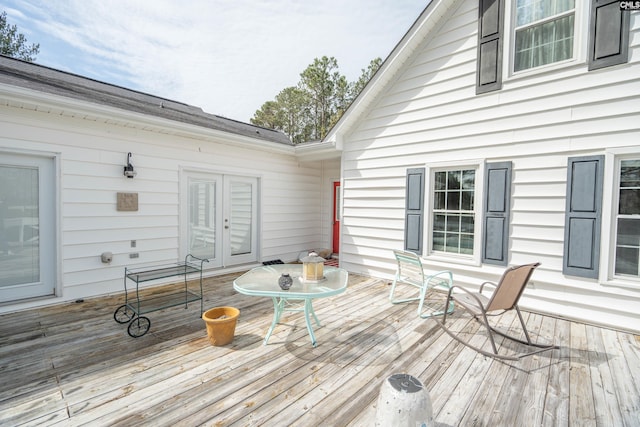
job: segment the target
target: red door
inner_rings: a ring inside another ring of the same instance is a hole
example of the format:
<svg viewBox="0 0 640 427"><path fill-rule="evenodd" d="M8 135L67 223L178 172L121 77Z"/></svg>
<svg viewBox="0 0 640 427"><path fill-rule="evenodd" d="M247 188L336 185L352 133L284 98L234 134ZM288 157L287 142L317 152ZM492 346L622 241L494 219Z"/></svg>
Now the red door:
<svg viewBox="0 0 640 427"><path fill-rule="evenodd" d="M333 184L333 236L333 253L339 253L340 233L340 211L341 213L340 204L340 182L336 180Z"/></svg>

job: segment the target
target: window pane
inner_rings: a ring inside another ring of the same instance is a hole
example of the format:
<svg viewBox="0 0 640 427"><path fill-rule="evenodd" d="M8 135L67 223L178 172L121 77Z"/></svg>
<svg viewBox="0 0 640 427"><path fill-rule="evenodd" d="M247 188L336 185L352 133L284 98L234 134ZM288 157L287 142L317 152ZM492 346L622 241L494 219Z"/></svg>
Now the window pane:
<svg viewBox="0 0 640 427"><path fill-rule="evenodd" d="M436 231L444 231L445 229L445 223L446 223L445 219L445 215L440 214L436 214L435 216L434 214L434 221L433 230Z"/></svg>
<svg viewBox="0 0 640 427"><path fill-rule="evenodd" d="M461 218L461 229L460 227L461 232L466 233L474 233L474 217L470 215L462 215Z"/></svg>
<svg viewBox="0 0 640 427"><path fill-rule="evenodd" d="M617 242L618 246L627 246L640 247L640 219L618 219Z"/></svg>
<svg viewBox="0 0 640 427"><path fill-rule="evenodd" d="M445 252L459 253L459 249L460 237L458 234L453 234L447 233L446 238L446 245Z"/></svg>
<svg viewBox="0 0 640 427"><path fill-rule="evenodd" d="M445 208L445 197L446 193L442 191L437 191L434 195L434 209L437 210L444 210Z"/></svg>
<svg viewBox="0 0 640 427"><path fill-rule="evenodd" d="M574 15L572 14L567 16L521 30L516 31L514 70L519 71L569 59L573 57Z"/></svg>
<svg viewBox="0 0 640 427"><path fill-rule="evenodd" d="M460 245L460 253L465 254L469 254L469 255L473 254L473 243L474 245L473 236L471 235L467 235L463 234L462 236L461 234Z"/></svg>
<svg viewBox="0 0 640 427"><path fill-rule="evenodd" d="M189 253L200 258L215 258L215 240L216 236L215 223L215 216L216 208L215 206L216 182L212 181L191 179L189 181Z"/></svg>
<svg viewBox="0 0 640 427"><path fill-rule="evenodd" d="M476 188L475 187L475 171L473 170L465 170L462 174L462 189L467 190Z"/></svg>
<svg viewBox="0 0 640 427"><path fill-rule="evenodd" d="M9 286L33 283L40 280L39 199L39 172L37 168L25 167L0 166L0 286Z"/></svg>
<svg viewBox="0 0 640 427"><path fill-rule="evenodd" d="M440 232L434 232L433 234L433 238L432 249L435 251L444 251L444 233Z"/></svg>
<svg viewBox="0 0 640 427"><path fill-rule="evenodd" d="M640 187L640 160L626 160L621 162L620 183L620 187Z"/></svg>
<svg viewBox="0 0 640 427"><path fill-rule="evenodd" d="M640 214L640 189L620 189L619 213L623 215L627 215Z"/></svg>
<svg viewBox="0 0 640 427"><path fill-rule="evenodd" d="M456 189L460 189L460 185L461 177L462 174L461 171L449 171L448 173L447 188L449 190Z"/></svg>
<svg viewBox="0 0 640 427"><path fill-rule="evenodd" d="M521 26L559 14L570 10L575 7L575 0L518 0L516 3L516 25Z"/></svg>
<svg viewBox="0 0 640 427"><path fill-rule="evenodd" d="M615 274L638 276L640 275L638 269L638 262L640 251L639 249L629 248L617 248L616 258L615 265Z"/></svg>
<svg viewBox="0 0 640 427"><path fill-rule="evenodd" d="M460 228L460 216L458 215L447 215L446 231L459 232Z"/></svg>
<svg viewBox="0 0 640 427"><path fill-rule="evenodd" d="M638 271L640 260L640 219L618 219L617 228L615 274L621 274L640 276Z"/></svg>
<svg viewBox="0 0 640 427"><path fill-rule="evenodd" d="M459 210L460 208L460 193L458 192L448 192L447 195L447 204L446 209L449 210Z"/></svg>
<svg viewBox="0 0 640 427"><path fill-rule="evenodd" d="M461 210L471 211L474 207L473 205L474 197L474 193L471 191L463 191L462 194L462 203L460 207Z"/></svg>
<svg viewBox="0 0 640 427"><path fill-rule="evenodd" d="M446 172L436 172L434 182L435 180L434 189L437 190L445 190L446 188Z"/></svg>
<svg viewBox="0 0 640 427"><path fill-rule="evenodd" d="M253 209L252 202L253 198L252 191L252 184L243 182L232 182L230 190L231 194L231 216L230 220L231 226L230 238L231 242L230 253L234 255L246 254L252 252L252 228L253 220L252 215Z"/></svg>

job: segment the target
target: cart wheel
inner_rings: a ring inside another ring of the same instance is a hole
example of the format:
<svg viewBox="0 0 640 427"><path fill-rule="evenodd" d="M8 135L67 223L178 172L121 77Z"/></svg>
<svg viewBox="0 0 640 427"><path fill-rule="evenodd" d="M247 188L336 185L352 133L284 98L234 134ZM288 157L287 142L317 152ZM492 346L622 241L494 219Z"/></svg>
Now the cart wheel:
<svg viewBox="0 0 640 427"><path fill-rule="evenodd" d="M132 320L128 327L128 333L130 336L135 338L140 337L147 333L150 327L150 319L146 317L142 316L143 317L138 317Z"/></svg>
<svg viewBox="0 0 640 427"><path fill-rule="evenodd" d="M114 314L114 318L116 322L121 324L128 323L134 316L134 312L129 306L125 304L117 308Z"/></svg>

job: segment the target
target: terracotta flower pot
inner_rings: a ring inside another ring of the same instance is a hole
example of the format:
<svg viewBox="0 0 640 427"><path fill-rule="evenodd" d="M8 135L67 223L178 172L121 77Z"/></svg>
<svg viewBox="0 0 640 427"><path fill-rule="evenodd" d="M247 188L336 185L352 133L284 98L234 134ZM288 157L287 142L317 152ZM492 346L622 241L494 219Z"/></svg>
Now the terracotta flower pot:
<svg viewBox="0 0 640 427"><path fill-rule="evenodd" d="M231 343L233 339L238 318L240 313L239 309L232 307L216 307L206 311L201 315L205 323L209 340L212 346L222 346Z"/></svg>

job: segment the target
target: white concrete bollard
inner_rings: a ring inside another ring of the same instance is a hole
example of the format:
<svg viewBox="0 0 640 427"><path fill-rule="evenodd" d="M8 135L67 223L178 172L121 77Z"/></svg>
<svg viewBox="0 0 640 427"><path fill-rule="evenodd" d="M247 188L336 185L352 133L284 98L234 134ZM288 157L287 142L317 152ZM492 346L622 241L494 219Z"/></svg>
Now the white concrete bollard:
<svg viewBox="0 0 640 427"><path fill-rule="evenodd" d="M394 374L385 380L381 387L377 403L375 426L384 427L433 427L433 412L430 397L428 392L417 378L407 374Z"/></svg>

